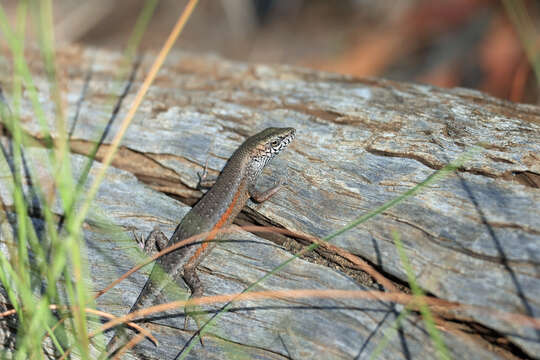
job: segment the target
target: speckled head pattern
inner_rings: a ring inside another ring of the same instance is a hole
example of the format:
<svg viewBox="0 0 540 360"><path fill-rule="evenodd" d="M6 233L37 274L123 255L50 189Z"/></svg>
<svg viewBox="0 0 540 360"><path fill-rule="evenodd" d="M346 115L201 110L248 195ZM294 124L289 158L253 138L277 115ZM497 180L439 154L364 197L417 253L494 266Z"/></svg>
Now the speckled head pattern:
<svg viewBox="0 0 540 360"><path fill-rule="evenodd" d="M295 136L295 128L268 128L248 139L244 144L245 148L252 152L250 155L251 163L248 176L252 179L254 179L258 177L267 163L274 157L287 147L291 143Z"/></svg>

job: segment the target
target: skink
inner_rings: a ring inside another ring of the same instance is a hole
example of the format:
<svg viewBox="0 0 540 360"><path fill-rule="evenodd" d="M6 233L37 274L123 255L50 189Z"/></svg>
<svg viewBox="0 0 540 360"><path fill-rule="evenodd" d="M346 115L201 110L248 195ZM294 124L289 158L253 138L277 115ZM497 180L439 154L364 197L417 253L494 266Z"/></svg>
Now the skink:
<svg viewBox="0 0 540 360"><path fill-rule="evenodd" d="M168 242L169 246L194 235L204 232L213 232L232 223L250 197L259 203L268 199L278 191L281 184L261 192L255 189L257 179L268 162L288 146L295 136L295 128L268 128L247 139L232 155L213 186L183 218ZM153 305L170 283L177 283L182 277L191 290L191 297L202 297L203 289L196 271L197 267L213 248L216 244L208 241L213 239L211 234L206 242L198 242L167 254L157 260L149 278L138 297L130 312ZM116 333L107 346L107 352L111 354L118 349L120 338Z"/></svg>

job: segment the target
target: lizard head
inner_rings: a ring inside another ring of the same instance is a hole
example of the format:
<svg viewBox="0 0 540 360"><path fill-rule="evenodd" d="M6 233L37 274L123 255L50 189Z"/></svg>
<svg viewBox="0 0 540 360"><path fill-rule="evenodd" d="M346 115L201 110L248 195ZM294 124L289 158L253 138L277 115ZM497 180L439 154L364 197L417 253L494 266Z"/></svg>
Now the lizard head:
<svg viewBox="0 0 540 360"><path fill-rule="evenodd" d="M258 158L263 161L267 162L288 146L295 136L295 128L268 128L248 139L248 141L252 146L252 158Z"/></svg>
<svg viewBox="0 0 540 360"><path fill-rule="evenodd" d="M268 128L250 138L245 142L246 147L250 152L251 165L254 175L258 175L269 161L283 150L291 143L295 136L295 128Z"/></svg>

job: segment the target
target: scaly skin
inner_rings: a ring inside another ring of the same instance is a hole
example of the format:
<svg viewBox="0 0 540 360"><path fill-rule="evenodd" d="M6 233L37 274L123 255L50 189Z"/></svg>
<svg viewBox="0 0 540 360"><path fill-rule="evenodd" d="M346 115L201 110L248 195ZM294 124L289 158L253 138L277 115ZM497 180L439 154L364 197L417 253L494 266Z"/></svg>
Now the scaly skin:
<svg viewBox="0 0 540 360"><path fill-rule="evenodd" d="M228 161L214 185L184 217L168 242L169 246L185 239L203 232L214 231L231 224L250 197L259 202L263 202L277 192L281 184L262 192L255 190L255 183L267 163L293 140L295 135L295 128L268 128L263 131L247 139L234 153ZM190 288L192 297L200 297L204 291L195 269L214 247L216 243L208 242L198 242L167 254L157 260L149 278L130 312L153 305L169 284L176 283L181 277ZM120 339L117 332L106 347L109 354L117 350ZM212 240L213 236L209 236L206 240Z"/></svg>

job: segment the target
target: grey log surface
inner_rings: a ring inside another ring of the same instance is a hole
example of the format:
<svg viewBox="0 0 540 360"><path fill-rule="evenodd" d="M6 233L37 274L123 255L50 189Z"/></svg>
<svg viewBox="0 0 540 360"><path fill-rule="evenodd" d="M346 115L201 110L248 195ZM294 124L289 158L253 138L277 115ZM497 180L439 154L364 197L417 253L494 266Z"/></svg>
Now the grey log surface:
<svg viewBox="0 0 540 360"><path fill-rule="evenodd" d="M297 128L297 140L271 164L259 186L269 185L284 175L289 184L265 204L249 203L247 211L252 219L323 237L408 190L476 144L481 147L459 171L333 240L335 244L365 259L396 281L405 283L407 278L391 236L394 229L400 234L420 287L439 298L529 316L540 316L540 107L504 102L473 90L447 89L375 79L358 79L286 66L234 63L210 56L170 53L122 141L122 147L101 188L85 227L91 279L97 291L140 261L132 232L146 236L156 224L169 235L190 207L156 190L176 195L190 205L202 194L195 189L199 173L208 157L210 168L217 174L236 147L248 136L269 126L288 126ZM198 344L189 358L219 358L239 353L255 358L370 358L404 307L376 301L348 299L311 299L243 302L221 318L202 348ZM119 53L69 47L57 55L74 153L87 153L108 123L120 96L123 100L103 144L109 144L143 80L155 55L147 53L133 70L130 83L113 82L122 62ZM471 310L454 314L464 332L443 331L444 340L453 358L478 359L539 357L540 331L513 321L509 322L481 311ZM219 245L202 264L199 271L207 295L239 292L292 255L274 243L245 232ZM258 290L293 289L370 289L333 268L299 259L261 285ZM403 328L391 337L383 358L436 358L436 352L419 316L411 314L402 322ZM175 319L157 319L151 328L161 343L157 348L146 340L137 350L156 358L173 358L194 330L184 330L182 310ZM147 278L148 266L99 299L99 308L121 315L127 312ZM32 71L49 124L54 130L54 105L48 100L49 88L36 53L30 53ZM21 108L25 129L38 139L43 136L27 95ZM0 82L8 87L12 65L4 57L0 61ZM5 177L0 192L7 210L12 205ZM73 170L77 174L85 157L72 155ZM42 159L44 149L29 150L29 158ZM113 223L124 230L105 231Z"/></svg>

